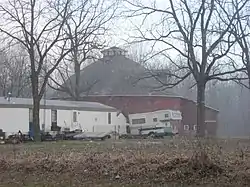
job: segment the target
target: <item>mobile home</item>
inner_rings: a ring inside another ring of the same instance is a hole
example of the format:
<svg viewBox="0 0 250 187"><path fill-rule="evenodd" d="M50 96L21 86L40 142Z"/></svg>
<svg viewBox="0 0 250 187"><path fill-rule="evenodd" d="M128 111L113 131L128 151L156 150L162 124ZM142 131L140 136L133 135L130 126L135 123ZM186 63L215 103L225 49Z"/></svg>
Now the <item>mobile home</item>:
<svg viewBox="0 0 250 187"><path fill-rule="evenodd" d="M124 116L116 109L99 103L93 102L63 101L65 100L42 100L40 110L40 129L44 131L50 131L58 127L61 129L67 128L72 130L76 129L80 129L84 131L93 132L104 132L115 131L119 133L126 133L126 120ZM1 119L0 124L0 129L9 134L17 133L20 129L23 132L29 132L32 125L32 111L33 103L32 99L20 98L11 98L10 100L0 97L0 115Z"/></svg>

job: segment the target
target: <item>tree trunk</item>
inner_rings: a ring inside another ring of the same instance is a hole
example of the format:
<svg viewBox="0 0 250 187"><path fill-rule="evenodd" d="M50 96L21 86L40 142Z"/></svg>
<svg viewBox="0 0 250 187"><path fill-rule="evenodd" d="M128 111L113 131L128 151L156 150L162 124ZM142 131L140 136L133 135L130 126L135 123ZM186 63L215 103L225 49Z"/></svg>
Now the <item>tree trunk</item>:
<svg viewBox="0 0 250 187"><path fill-rule="evenodd" d="M38 96L34 96L36 97L33 96L33 122L34 136L34 141L38 142L41 141L40 126L40 122L39 124L40 120L39 114L40 108L40 101Z"/></svg>
<svg viewBox="0 0 250 187"><path fill-rule="evenodd" d="M75 94L74 94L75 96L75 100L79 100L80 94L80 64L76 62L75 65L75 79L76 77L75 82Z"/></svg>
<svg viewBox="0 0 250 187"><path fill-rule="evenodd" d="M40 122L39 114L40 108L40 100L38 92L39 92L38 87L38 77L36 76L32 76L32 87L33 103L33 120L32 122L34 134L34 141L41 141L40 126L39 122Z"/></svg>
<svg viewBox="0 0 250 187"><path fill-rule="evenodd" d="M204 137L205 135L205 129L206 131L205 122L205 84L201 83L203 84L196 84L198 85L197 88L197 136L200 137Z"/></svg>

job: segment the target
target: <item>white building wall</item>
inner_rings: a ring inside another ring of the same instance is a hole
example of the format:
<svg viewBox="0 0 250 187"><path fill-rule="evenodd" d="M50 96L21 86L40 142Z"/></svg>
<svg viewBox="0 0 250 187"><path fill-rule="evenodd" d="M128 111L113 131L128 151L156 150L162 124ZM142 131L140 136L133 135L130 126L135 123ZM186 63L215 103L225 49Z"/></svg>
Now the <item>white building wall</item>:
<svg viewBox="0 0 250 187"><path fill-rule="evenodd" d="M40 117L39 115L40 120L39 118L40 124L40 129L43 130L43 129L42 128L43 124L45 124L45 128L44 130L46 131L50 131L51 129L51 110L49 109L40 109L40 113L39 111Z"/></svg>
<svg viewBox="0 0 250 187"><path fill-rule="evenodd" d="M28 132L29 130L29 109L27 108L0 108L0 117L1 115L0 122L0 129L1 129L6 132L6 135L15 134L20 130L23 132Z"/></svg>
<svg viewBox="0 0 250 187"><path fill-rule="evenodd" d="M112 115L112 122L116 127L116 132L118 132L120 134L125 134L127 133L126 128L127 125L125 116L121 113L117 116L117 112L113 112Z"/></svg>
<svg viewBox="0 0 250 187"><path fill-rule="evenodd" d="M120 133L126 133L126 118L121 113L118 117L116 112L95 111L85 111L65 110L58 110L57 115L57 121L58 126L70 128L71 130L76 129L80 129L84 130L88 132L105 132L116 131ZM77 112L77 121L75 124L73 121L73 112ZM108 113L111 113L111 124L108 124ZM118 127L120 124L120 128Z"/></svg>
<svg viewBox="0 0 250 187"><path fill-rule="evenodd" d="M101 131L103 130L102 127L107 124L107 113L105 112L91 111L85 112L87 111L79 111L78 116L78 121L80 125L82 128L83 129L88 132L95 132L99 130ZM99 127L98 129L95 127Z"/></svg>
<svg viewBox="0 0 250 187"><path fill-rule="evenodd" d="M107 132L114 131L118 132L119 130L119 133L122 132L124 133L124 128L126 132L126 121L125 117L121 114L118 116L117 117L117 112L104 112L91 111L87 112L81 111L80 110L79 121L83 129L89 132ZM108 117L109 113L111 113L111 122L109 125ZM119 127L120 124L120 129Z"/></svg>
<svg viewBox="0 0 250 187"><path fill-rule="evenodd" d="M72 111L70 110L57 110L57 125L63 128L68 128L72 129L73 128L72 119Z"/></svg>
<svg viewBox="0 0 250 187"><path fill-rule="evenodd" d="M111 124L108 124L108 112L102 111L77 111L77 123L73 123L73 112L76 110L57 110L57 125L63 128L67 127L72 130L77 129L81 129L85 130L89 132L107 132L114 131L118 132L122 134L126 133L126 118L121 114L117 116L117 112L111 112ZM0 123L0 128L8 134L16 133L20 130L25 133L29 131L29 108L0 108L0 114L1 118ZM51 109L40 109L40 127L41 131L44 123L45 123L45 131L51 131ZM45 114L45 119L44 117Z"/></svg>

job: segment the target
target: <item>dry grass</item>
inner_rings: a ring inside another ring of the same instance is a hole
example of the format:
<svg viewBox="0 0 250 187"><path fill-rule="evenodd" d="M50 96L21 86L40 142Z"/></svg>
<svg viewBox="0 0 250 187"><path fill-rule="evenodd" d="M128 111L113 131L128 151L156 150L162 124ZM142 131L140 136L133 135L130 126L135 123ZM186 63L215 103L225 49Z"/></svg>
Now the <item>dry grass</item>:
<svg viewBox="0 0 250 187"><path fill-rule="evenodd" d="M194 186L198 185L215 186L250 186L250 151L248 145L250 145L250 140L201 140L205 154L201 154L197 141L184 139L177 139L173 140L163 140L159 141L149 140L132 141L132 140L97 142L65 142L33 144L14 145L4 145L0 146L0 186L44 186L101 186L171 186L190 185Z"/></svg>

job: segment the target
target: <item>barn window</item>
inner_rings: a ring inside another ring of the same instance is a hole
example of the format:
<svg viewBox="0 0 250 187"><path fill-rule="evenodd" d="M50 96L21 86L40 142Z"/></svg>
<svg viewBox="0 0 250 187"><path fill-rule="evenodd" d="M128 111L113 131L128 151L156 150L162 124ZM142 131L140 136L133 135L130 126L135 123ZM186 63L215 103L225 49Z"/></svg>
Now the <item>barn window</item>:
<svg viewBox="0 0 250 187"><path fill-rule="evenodd" d="M77 122L77 112L73 112L73 122Z"/></svg>
<svg viewBox="0 0 250 187"><path fill-rule="evenodd" d="M189 130L189 125L184 125L184 130L187 130L185 131Z"/></svg>
<svg viewBox="0 0 250 187"><path fill-rule="evenodd" d="M57 122L57 110L51 110L51 122Z"/></svg>
<svg viewBox="0 0 250 187"><path fill-rule="evenodd" d="M108 113L108 124L111 124L111 113Z"/></svg>
<svg viewBox="0 0 250 187"><path fill-rule="evenodd" d="M153 122L157 122L158 121L157 118L153 118Z"/></svg>
<svg viewBox="0 0 250 187"><path fill-rule="evenodd" d="M196 131L197 129L197 125L193 125L193 130Z"/></svg>
<svg viewBox="0 0 250 187"><path fill-rule="evenodd" d="M146 123L146 122L145 118L141 118L139 119L132 119L132 124L142 124Z"/></svg>

